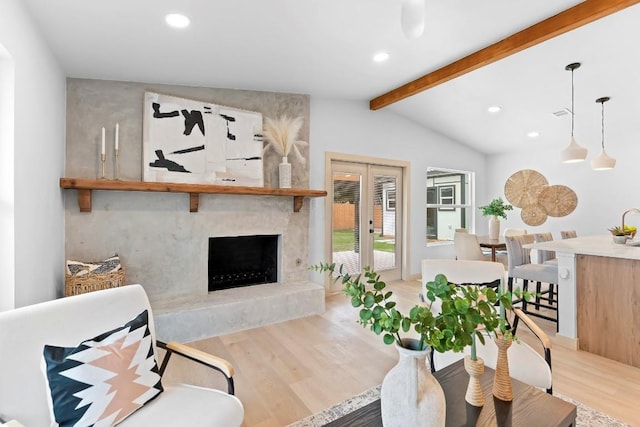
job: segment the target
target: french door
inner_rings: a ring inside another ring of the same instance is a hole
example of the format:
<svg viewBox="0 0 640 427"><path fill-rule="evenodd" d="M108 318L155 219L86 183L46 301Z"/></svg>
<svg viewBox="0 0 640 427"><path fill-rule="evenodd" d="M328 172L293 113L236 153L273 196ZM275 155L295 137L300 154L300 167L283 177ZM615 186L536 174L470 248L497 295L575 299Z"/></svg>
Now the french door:
<svg viewBox="0 0 640 427"><path fill-rule="evenodd" d="M358 274L368 265L377 271L385 281L399 280L402 276L402 215L403 176L401 167L331 160L331 198L332 202L331 217L331 261L343 265L343 271L353 274Z"/></svg>

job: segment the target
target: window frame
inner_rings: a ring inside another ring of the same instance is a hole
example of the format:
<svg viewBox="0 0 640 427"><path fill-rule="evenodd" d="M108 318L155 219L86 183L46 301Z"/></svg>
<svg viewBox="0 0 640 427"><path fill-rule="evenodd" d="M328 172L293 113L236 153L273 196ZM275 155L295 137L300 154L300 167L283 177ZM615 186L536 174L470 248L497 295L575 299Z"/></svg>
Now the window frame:
<svg viewBox="0 0 640 427"><path fill-rule="evenodd" d="M429 235L429 218L428 209L435 208L437 212L445 213L460 210L461 215L464 215L465 220L461 220L471 234L475 232L476 205L475 196L475 172L466 170L461 170L438 167L428 167L426 175L425 190L427 198L425 206L425 224L426 230L425 234L426 246L431 246L448 245L453 244L453 240L438 240L438 222L436 217L435 230L435 234ZM466 189L461 192L460 197L465 197L465 203L456 203L456 193L455 185L444 183L440 185L436 182L432 182L432 186L428 186L429 182L438 176L446 176L447 174L454 175L463 175L459 185L466 185ZM440 187L455 187L452 194L454 204L442 203ZM434 191L434 187L437 203L428 203L429 193ZM436 171L444 174L435 176L430 176L431 173Z"/></svg>

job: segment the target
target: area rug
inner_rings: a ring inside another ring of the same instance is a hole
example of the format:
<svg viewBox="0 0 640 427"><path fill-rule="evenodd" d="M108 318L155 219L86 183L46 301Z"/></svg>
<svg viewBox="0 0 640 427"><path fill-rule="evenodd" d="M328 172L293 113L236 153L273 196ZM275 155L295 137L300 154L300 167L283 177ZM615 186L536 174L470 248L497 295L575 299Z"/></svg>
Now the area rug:
<svg viewBox="0 0 640 427"><path fill-rule="evenodd" d="M320 427L372 402L380 398L380 386L376 386L362 393L344 401L334 406L289 425L288 427ZM576 405L577 410L576 427L631 427L626 424L570 398L554 393L555 396Z"/></svg>

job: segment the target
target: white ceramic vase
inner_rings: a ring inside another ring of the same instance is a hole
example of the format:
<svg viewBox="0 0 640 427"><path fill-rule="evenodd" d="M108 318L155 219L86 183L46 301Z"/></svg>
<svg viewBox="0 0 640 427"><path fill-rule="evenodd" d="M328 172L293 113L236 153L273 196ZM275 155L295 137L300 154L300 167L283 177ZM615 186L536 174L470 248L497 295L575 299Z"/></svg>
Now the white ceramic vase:
<svg viewBox="0 0 640 427"><path fill-rule="evenodd" d="M288 159L285 155L282 159L282 163L279 164L279 188L291 188L291 165L288 161Z"/></svg>
<svg viewBox="0 0 640 427"><path fill-rule="evenodd" d="M499 238L500 232L500 222L497 216L493 215L489 221L489 238L493 240L497 240Z"/></svg>
<svg viewBox="0 0 640 427"><path fill-rule="evenodd" d="M412 339L403 339L404 348L396 344L399 355L399 361L384 377L381 388L381 413L383 425L387 427L405 427L410 426L441 427L445 426L446 409L444 392L436 379L431 373L427 363L428 349L417 350L418 340Z"/></svg>

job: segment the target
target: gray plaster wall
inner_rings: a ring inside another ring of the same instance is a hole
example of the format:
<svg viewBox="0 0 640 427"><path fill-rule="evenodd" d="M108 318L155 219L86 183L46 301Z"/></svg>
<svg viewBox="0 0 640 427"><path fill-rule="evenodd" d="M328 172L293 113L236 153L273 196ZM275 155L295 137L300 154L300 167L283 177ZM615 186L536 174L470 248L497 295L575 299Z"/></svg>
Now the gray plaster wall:
<svg viewBox="0 0 640 427"><path fill-rule="evenodd" d="M118 252L126 269L127 283L142 283L152 300L207 293L207 262L209 237L261 234L281 234L281 260L279 282L286 283L308 280L309 226L309 203L308 199L299 213L293 213L293 200L288 197L221 195L201 194L199 212L189 213L189 194L100 191L93 191L92 213L79 213L76 191L66 190L65 201L65 255L67 259L86 260L101 260ZM120 179L138 181L142 179L142 121L144 91L149 91L259 112L265 117L303 116L305 123L300 136L301 140L309 141L309 96L305 95L111 81L78 79L69 78L67 82L66 177L98 179L100 172L99 158L101 127L106 128L106 178L114 178L114 156L113 145L115 124L119 122ZM270 151L264 158L264 182L266 187L278 187L277 165L282 158ZM291 159L293 188L308 188L308 161L301 165ZM306 159L309 151L305 149L303 153Z"/></svg>

